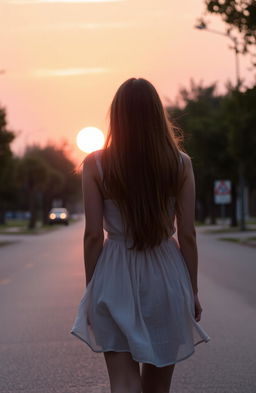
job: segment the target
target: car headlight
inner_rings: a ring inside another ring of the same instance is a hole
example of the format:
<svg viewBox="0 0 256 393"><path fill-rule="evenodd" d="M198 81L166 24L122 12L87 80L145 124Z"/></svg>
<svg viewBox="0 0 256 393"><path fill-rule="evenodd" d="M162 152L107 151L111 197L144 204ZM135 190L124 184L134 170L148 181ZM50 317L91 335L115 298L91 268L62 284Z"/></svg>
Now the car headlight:
<svg viewBox="0 0 256 393"><path fill-rule="evenodd" d="M50 219L55 219L56 218L56 214L54 213L52 213L49 215Z"/></svg>
<svg viewBox="0 0 256 393"><path fill-rule="evenodd" d="M67 218L67 214L65 213L61 213L60 216L61 219L66 219Z"/></svg>

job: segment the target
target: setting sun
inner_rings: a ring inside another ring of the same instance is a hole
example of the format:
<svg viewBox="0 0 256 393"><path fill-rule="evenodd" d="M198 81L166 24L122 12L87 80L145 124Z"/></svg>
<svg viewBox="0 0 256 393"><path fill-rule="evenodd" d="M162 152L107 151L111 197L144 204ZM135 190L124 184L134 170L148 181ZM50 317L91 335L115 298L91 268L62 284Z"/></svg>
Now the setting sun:
<svg viewBox="0 0 256 393"><path fill-rule="evenodd" d="M78 132L78 133L76 137L76 141L78 148L84 152L89 153L90 153L103 147L104 141L105 140L103 132L99 129L95 127L87 127L82 129Z"/></svg>

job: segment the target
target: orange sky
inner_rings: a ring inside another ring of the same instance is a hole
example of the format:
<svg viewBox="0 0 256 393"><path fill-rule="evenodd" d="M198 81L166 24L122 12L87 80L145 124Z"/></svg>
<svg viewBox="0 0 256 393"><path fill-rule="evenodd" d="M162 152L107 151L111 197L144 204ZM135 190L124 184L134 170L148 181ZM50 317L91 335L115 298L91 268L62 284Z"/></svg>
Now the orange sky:
<svg viewBox="0 0 256 393"><path fill-rule="evenodd" d="M196 81L203 80L205 84L218 80L221 89L227 79L235 80L235 70L234 55L228 48L229 43L227 38L194 29L196 18L201 15L203 8L203 0L184 1L176 0L115 0L0 0L1 23L0 28L0 69L4 69L6 73L0 73L0 104L6 108L10 127L20 133L13 144L13 150L19 154L25 145L36 141L44 143L50 140L58 143L64 139L68 140L74 150L73 156L81 160L82 154L75 145L75 136L80 129L87 126L94 126L106 131L107 127L107 112L113 96L118 86L126 79L132 76L148 78L156 87L165 103L167 96L174 100L181 86L188 87L191 77ZM241 75L248 80L253 79L247 70L248 60L242 60L241 65ZM210 26L224 31L224 26L216 18Z"/></svg>

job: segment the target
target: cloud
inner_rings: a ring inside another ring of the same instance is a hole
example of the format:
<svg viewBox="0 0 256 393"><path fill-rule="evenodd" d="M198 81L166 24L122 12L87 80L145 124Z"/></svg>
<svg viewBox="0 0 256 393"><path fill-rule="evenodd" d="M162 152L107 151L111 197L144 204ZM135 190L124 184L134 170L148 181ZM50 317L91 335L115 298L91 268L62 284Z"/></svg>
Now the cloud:
<svg viewBox="0 0 256 393"><path fill-rule="evenodd" d="M10 31L39 31L44 30L48 31L71 30L85 30L108 29L120 29L130 27L135 23L127 21L120 21L116 22L115 21L111 22L79 22L55 24L45 24L39 25L41 24L33 25L11 26Z"/></svg>
<svg viewBox="0 0 256 393"><path fill-rule="evenodd" d="M40 77L38 78L47 77L57 77L74 76L85 75L106 73L108 70L105 68L95 67L91 67L93 68L74 68L54 69L38 69L32 72L33 77Z"/></svg>
<svg viewBox="0 0 256 393"><path fill-rule="evenodd" d="M7 0L7 3L12 4L20 4L18 5L27 4L32 4L30 5L39 4L59 3L65 4L64 3L68 4L83 3L104 3L123 2L128 0Z"/></svg>

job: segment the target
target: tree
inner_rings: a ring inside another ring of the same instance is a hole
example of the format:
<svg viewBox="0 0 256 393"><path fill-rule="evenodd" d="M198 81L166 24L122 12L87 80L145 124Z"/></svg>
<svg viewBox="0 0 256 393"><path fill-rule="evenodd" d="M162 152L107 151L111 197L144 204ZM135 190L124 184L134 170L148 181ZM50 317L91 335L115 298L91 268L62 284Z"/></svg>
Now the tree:
<svg viewBox="0 0 256 393"><path fill-rule="evenodd" d="M4 108L0 108L0 224L5 224L5 214L6 210L9 206L14 186L14 172L15 164L11 150L10 145L13 140L14 140L15 136L14 132L7 129L6 111Z"/></svg>
<svg viewBox="0 0 256 393"><path fill-rule="evenodd" d="M256 87L245 90L245 92L240 92L236 90L228 93L223 101L222 112L223 123L227 130L228 138L229 150L234 159L240 180L242 174L243 180L248 187L252 189L256 182L256 169L255 165L256 159L256 135L255 131L256 119L255 105L256 101Z"/></svg>
<svg viewBox="0 0 256 393"><path fill-rule="evenodd" d="M72 160L68 156L64 146L59 147L49 144L48 146L42 147L35 145L30 147L28 151L41 158L48 165L48 176L42 192L43 212L43 222L47 224L48 218L48 213L51 208L54 199L58 199L62 201L63 207L67 207L78 200L81 196L81 183L80 176L75 170L75 166Z"/></svg>
<svg viewBox="0 0 256 393"><path fill-rule="evenodd" d="M256 135L255 131L256 117L255 105L256 99L256 87L248 89L243 93L229 85L227 94L221 95L216 94L216 83L204 88L201 84L197 85L192 81L190 89L181 89L180 94L182 103L167 107L170 117L184 132L185 148L192 157L194 166L197 189L198 217L202 222L209 215L214 223L216 207L213 198L213 182L217 179L232 179L232 199L231 210L232 226L237 226L236 207L238 183L240 187L241 172L249 189L255 189L256 179L256 169L255 165L256 159Z"/></svg>
<svg viewBox="0 0 256 393"><path fill-rule="evenodd" d="M64 186L65 182L65 179L63 174L59 171L50 167L48 169L48 173L47 180L45 184L44 189L42 193L42 202L43 224L47 224L48 222L48 215L51 208L53 199L58 196L58 195L62 190Z"/></svg>
<svg viewBox="0 0 256 393"><path fill-rule="evenodd" d="M219 15L226 24L226 31L229 36L239 35L238 48L237 48L240 53L250 53L252 57L252 63L253 67L256 67L256 4L255 0L204 0L205 8L205 14L212 14ZM207 25L204 17L199 19L199 20L203 27Z"/></svg>
<svg viewBox="0 0 256 393"><path fill-rule="evenodd" d="M48 171L48 167L46 163L39 157L31 152L27 152L20 162L19 167L19 179L23 184L27 194L27 199L30 216L28 227L30 229L34 229L36 225L37 220L37 216L38 206L37 207L38 197L39 193L43 191L45 184L47 180Z"/></svg>
<svg viewBox="0 0 256 393"><path fill-rule="evenodd" d="M193 160L197 190L197 216L198 220L203 222L207 216L210 216L213 224L215 221L216 207L214 203L214 197L213 188L214 180L231 176L234 161L228 149L228 137L227 130L224 126L220 111L224 97L216 93L216 83L204 88L201 84L196 85L192 80L190 90L184 89L180 90L180 96L184 105L171 106L167 108L171 120L184 131L184 145L185 149L191 156Z"/></svg>

